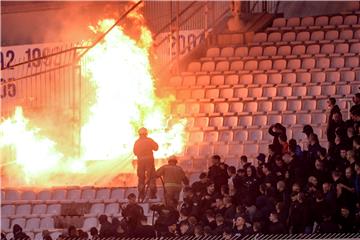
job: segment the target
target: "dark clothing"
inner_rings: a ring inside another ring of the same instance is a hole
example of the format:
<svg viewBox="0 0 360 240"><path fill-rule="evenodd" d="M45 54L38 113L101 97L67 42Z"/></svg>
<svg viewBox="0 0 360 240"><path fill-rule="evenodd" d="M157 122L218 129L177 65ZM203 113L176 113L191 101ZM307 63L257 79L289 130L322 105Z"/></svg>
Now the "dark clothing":
<svg viewBox="0 0 360 240"><path fill-rule="evenodd" d="M205 193L206 189L207 183L204 183L200 181L195 181L197 182L194 182L191 186L192 189L195 194L197 193L201 193L201 194Z"/></svg>
<svg viewBox="0 0 360 240"><path fill-rule="evenodd" d="M137 174L138 176L138 184L139 198L145 198L145 184L146 174L149 181L150 190L152 196L156 195L155 173L154 160L153 151L158 151L158 145L153 139L146 137L141 136L135 143L133 149L134 154L137 156L138 160Z"/></svg>
<svg viewBox="0 0 360 240"><path fill-rule="evenodd" d="M147 225L139 225L134 232L134 237L139 238L155 238L156 236L155 228L153 226Z"/></svg>
<svg viewBox="0 0 360 240"><path fill-rule="evenodd" d="M178 211L174 207L170 206L160 205L154 205L149 208L153 211L156 211L159 215L155 223L155 228L158 232L163 233L164 233L168 232L168 228L169 224L175 223L178 221L179 215Z"/></svg>
<svg viewBox="0 0 360 240"><path fill-rule="evenodd" d="M318 232L321 233L338 233L339 231L339 227L336 223L329 221L325 221L327 222L323 222L319 224L319 227Z"/></svg>
<svg viewBox="0 0 360 240"><path fill-rule="evenodd" d="M235 227L233 229L233 234L236 235L244 236L250 234L251 230L247 227L245 226L244 225L242 229L239 229Z"/></svg>
<svg viewBox="0 0 360 240"><path fill-rule="evenodd" d="M26 234L23 232L19 232L16 234L14 234L13 240L30 240L30 237Z"/></svg>
<svg viewBox="0 0 360 240"><path fill-rule="evenodd" d="M99 236L101 238L111 237L115 236L115 232L113 226L110 222L106 221L107 222L102 223L100 227Z"/></svg>
<svg viewBox="0 0 360 240"><path fill-rule="evenodd" d="M125 209L122 210L122 214L126 221L128 228L127 230L130 232L135 231L136 227L140 224L140 221L142 217L144 214L143 208L140 205L136 204L128 204Z"/></svg>
<svg viewBox="0 0 360 240"><path fill-rule="evenodd" d="M227 173L227 165L225 165L224 169L219 166L221 165L212 165L209 169L208 175L209 179L213 181L215 185L215 190L220 193L221 187L223 185L227 185L228 183L228 179L229 177Z"/></svg>
<svg viewBox="0 0 360 240"><path fill-rule="evenodd" d="M268 227L268 233L271 234L283 234L287 232L285 227L281 222L277 222L275 223L270 223Z"/></svg>

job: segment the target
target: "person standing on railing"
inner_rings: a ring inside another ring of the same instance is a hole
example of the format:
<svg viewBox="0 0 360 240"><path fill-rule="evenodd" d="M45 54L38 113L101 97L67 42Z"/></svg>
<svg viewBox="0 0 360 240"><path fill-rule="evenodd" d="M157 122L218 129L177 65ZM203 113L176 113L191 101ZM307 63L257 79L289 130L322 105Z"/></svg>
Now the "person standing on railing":
<svg viewBox="0 0 360 240"><path fill-rule="evenodd" d="M145 181L146 175L149 182L150 192L150 198L155 200L156 196L156 187L155 168L153 152L158 150L158 144L152 139L147 136L148 132L146 128L143 127L138 130L139 136L138 140L135 143L133 149L134 154L137 156L138 161L137 168L138 182L139 200L143 200L146 196L145 195Z"/></svg>

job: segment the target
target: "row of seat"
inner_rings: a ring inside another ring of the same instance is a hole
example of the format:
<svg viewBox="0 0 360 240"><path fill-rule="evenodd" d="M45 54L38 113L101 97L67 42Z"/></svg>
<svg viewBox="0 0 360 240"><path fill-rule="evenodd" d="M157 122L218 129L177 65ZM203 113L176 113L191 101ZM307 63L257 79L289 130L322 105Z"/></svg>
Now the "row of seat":
<svg viewBox="0 0 360 240"><path fill-rule="evenodd" d="M344 25L349 25L360 24L360 19L357 14L350 14L352 15L348 15L342 16L344 15L326 16L319 16L315 17L311 16L302 17L292 17L287 19L285 18L278 18L274 19L273 23L271 28L268 28L268 30L274 30L284 28L311 27L315 28L318 27L322 27Z"/></svg>
<svg viewBox="0 0 360 240"><path fill-rule="evenodd" d="M25 230L25 233L31 238L29 239L38 240L43 240L42 232L37 232L39 233L33 232L26 232ZM51 238L55 240L59 238L58 237L63 233L60 231L55 231L50 233ZM8 232L6 235L6 239L13 239L13 234L12 232Z"/></svg>
<svg viewBox="0 0 360 240"><path fill-rule="evenodd" d="M341 71L303 72L278 73L260 74L244 74L240 75L236 74L208 75L197 75L175 76L170 78L169 83L170 87L194 87L232 85L237 85L246 84L250 86L247 87L252 87L251 85L255 85L274 84L284 84L307 83L318 83L333 82L337 83L342 82L347 82L360 81L360 71L339 70Z"/></svg>
<svg viewBox="0 0 360 240"><path fill-rule="evenodd" d="M182 88L176 91L176 97L178 101L195 99L204 100L204 102L211 100L218 101L224 101L224 99L234 99L236 102L242 99L246 101L261 100L255 98L261 98L268 99L266 98L277 99L290 99L302 97L311 99L312 98L321 97L326 98L327 96L348 97L352 92L351 86L357 89L359 84L349 85L350 84L332 85L312 85L308 86L304 85L291 87L291 85L267 87L255 87L249 88L242 86L230 86L226 88L210 88L206 89L202 88L194 88L186 89Z"/></svg>
<svg viewBox="0 0 360 240"><path fill-rule="evenodd" d="M208 49L206 53L206 57L200 59L203 61L210 60L224 60L238 58L248 59L257 58L280 58L303 57L307 57L315 55L352 55L360 53L360 43L327 43L323 44L301 44L295 45L273 46L256 46L250 47L244 46L235 48L231 47L225 47L221 49L218 47L213 47Z"/></svg>
<svg viewBox="0 0 360 240"><path fill-rule="evenodd" d="M126 196L131 193L137 193L137 189L133 188L126 188L128 189L120 188L113 188L115 189L107 188L100 188L98 189L65 189L43 190L37 193L31 190L22 192L15 190L10 190L10 189L3 191L2 189L2 204L6 204L6 202L10 202L17 201L20 203L23 201L35 202L42 201L71 201L75 200L96 201L94 202L107 200L126 201Z"/></svg>
<svg viewBox="0 0 360 240"><path fill-rule="evenodd" d="M201 62L191 62L188 67L188 72L193 73L207 72L213 74L221 72L234 71L234 72L243 70L247 71L251 71L255 73L258 71L262 72L267 71L267 72L271 71L276 72L289 70L292 71L312 71L316 70L320 71L323 69L336 69L351 70L359 68L359 55L346 57L342 56L332 57L316 57L297 59L299 58L289 59L282 59L250 60L242 60L228 61L226 60L217 62L213 61Z"/></svg>
<svg viewBox="0 0 360 240"><path fill-rule="evenodd" d="M52 217L38 218L31 218L27 219L23 218L16 218L11 220L8 218L1 217L1 230L4 231L10 231L10 228L16 224L20 225L25 231L29 230L33 231L50 230L55 228L54 220Z"/></svg>

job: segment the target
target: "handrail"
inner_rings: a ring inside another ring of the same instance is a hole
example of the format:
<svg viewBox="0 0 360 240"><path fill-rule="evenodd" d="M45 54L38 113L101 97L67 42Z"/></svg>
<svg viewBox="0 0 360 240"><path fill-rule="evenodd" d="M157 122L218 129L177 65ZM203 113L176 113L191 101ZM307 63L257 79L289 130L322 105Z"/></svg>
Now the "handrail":
<svg viewBox="0 0 360 240"><path fill-rule="evenodd" d="M174 17L170 22L163 27L155 34L153 36L154 39L165 30L174 22L176 21L177 17ZM179 14L179 18L183 14L190 8L195 4L198 2L196 1L191 2L186 8L184 8Z"/></svg>

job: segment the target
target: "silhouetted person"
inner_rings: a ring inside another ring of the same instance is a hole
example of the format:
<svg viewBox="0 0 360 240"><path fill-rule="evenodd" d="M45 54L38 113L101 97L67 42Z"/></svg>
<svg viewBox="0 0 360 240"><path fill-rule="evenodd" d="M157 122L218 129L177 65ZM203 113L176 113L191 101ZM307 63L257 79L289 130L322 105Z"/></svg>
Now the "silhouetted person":
<svg viewBox="0 0 360 240"><path fill-rule="evenodd" d="M100 224L100 231L99 236L100 238L113 237L115 234L112 224L109 222L106 215L100 215L98 219Z"/></svg>
<svg viewBox="0 0 360 240"><path fill-rule="evenodd" d="M24 233L21 227L17 224L16 223L13 227L13 237L14 235L13 239L16 240L30 240L30 237Z"/></svg>
<svg viewBox="0 0 360 240"><path fill-rule="evenodd" d="M135 194L132 193L128 195L128 202L127 206L123 209L122 210L122 215L124 218L127 224L127 229L124 230L128 233L129 233L133 232L140 223L142 216L144 216L144 212L142 207L137 203Z"/></svg>
<svg viewBox="0 0 360 240"><path fill-rule="evenodd" d="M139 199L145 199L145 183L146 175L149 180L150 194L150 198L156 198L156 194L155 169L153 151L158 151L158 145L152 138L147 137L148 133L147 128L140 128L138 132L139 134L139 139L135 143L133 149L134 154L137 156L138 162L137 167L138 183Z"/></svg>
<svg viewBox="0 0 360 240"><path fill-rule="evenodd" d="M156 236L155 227L147 224L147 220L146 216L142 216L140 219L140 223L136 228L134 232L133 237L140 238L155 238Z"/></svg>
<svg viewBox="0 0 360 240"><path fill-rule="evenodd" d="M276 212L272 212L269 217L270 223L268 226L268 233L271 234L283 234L287 232L285 226L279 221L278 217L278 213Z"/></svg>
<svg viewBox="0 0 360 240"><path fill-rule="evenodd" d="M221 159L219 155L213 155L211 158L213 164L210 166L208 174L209 179L215 184L215 188L216 192L220 193L221 191L221 186L223 185L227 185L228 182L227 165L221 163Z"/></svg>

